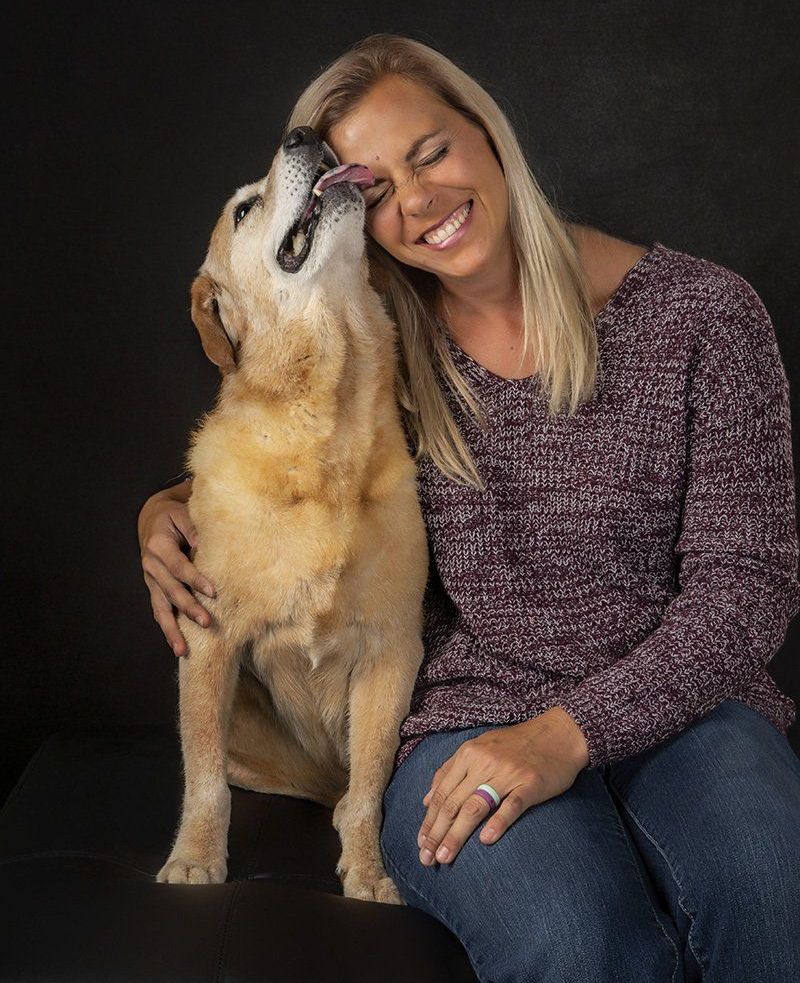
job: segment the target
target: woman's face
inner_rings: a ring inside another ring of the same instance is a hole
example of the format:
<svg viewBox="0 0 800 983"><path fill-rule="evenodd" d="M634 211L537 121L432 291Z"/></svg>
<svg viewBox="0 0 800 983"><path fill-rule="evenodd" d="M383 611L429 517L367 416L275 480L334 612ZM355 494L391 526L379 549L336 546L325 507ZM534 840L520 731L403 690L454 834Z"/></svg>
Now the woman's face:
<svg viewBox="0 0 800 983"><path fill-rule="evenodd" d="M508 246L508 198L503 172L482 130L436 97L428 89L399 76L389 74L377 82L352 112L331 128L326 140L342 162L366 164L375 174L375 186L363 189L366 205L366 231L399 262L429 271L444 279L473 278L490 269ZM439 227L463 216L463 206L472 201L464 226L439 245L424 241L421 235L434 226L444 235Z"/></svg>

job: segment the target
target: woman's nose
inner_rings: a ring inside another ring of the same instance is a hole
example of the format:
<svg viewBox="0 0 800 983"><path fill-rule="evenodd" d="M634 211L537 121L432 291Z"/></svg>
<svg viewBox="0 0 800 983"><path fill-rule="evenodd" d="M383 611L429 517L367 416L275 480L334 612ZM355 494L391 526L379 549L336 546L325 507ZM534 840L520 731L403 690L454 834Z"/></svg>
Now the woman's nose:
<svg viewBox="0 0 800 983"><path fill-rule="evenodd" d="M429 212L435 197L430 189L416 181L412 177L395 188L401 210L406 215L412 215Z"/></svg>

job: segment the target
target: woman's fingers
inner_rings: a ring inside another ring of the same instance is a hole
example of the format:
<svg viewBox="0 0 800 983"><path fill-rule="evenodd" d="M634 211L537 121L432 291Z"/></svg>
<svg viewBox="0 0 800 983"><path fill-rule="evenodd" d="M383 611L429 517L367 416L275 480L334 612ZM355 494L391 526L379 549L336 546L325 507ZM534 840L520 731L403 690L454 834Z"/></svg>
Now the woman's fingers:
<svg viewBox="0 0 800 983"><path fill-rule="evenodd" d="M489 815L491 809L488 803L479 795L475 794L476 785L474 779L469 775L451 794L448 801L453 805L448 809L448 803L441 809L425 841L426 854L420 856L421 861L427 865L433 862L433 856L441 863L452 861L480 823Z"/></svg>
<svg viewBox="0 0 800 983"><path fill-rule="evenodd" d="M211 624L211 616L186 585L198 591L214 596L213 586L195 567L178 546L177 536L192 535L192 530L187 527L184 532L175 524L171 522L172 532L152 534L147 540L142 553L142 563L144 578L150 592L154 617L177 656L188 655L188 646L179 628L174 609L176 608L204 628Z"/></svg>
<svg viewBox="0 0 800 983"><path fill-rule="evenodd" d="M196 548L198 541L198 535L195 527L190 517L189 511L184 503L180 503L180 507L170 510L169 516L170 521L184 538L191 548Z"/></svg>
<svg viewBox="0 0 800 983"><path fill-rule="evenodd" d="M190 585L201 592L211 597L215 596L215 590L210 581L199 572L193 562L173 543L166 544L154 555L157 560L161 562L174 579L184 584ZM201 611L205 610L197 604Z"/></svg>
<svg viewBox="0 0 800 983"><path fill-rule="evenodd" d="M184 551L185 544L195 551L198 544L198 534L190 516L187 503L173 500L166 502L160 494L149 498L139 515L137 526L144 579L150 593L154 617L177 655L188 655L188 646L179 628L175 608L204 628L213 623L210 613L201 605L192 591L216 597L214 584L200 573Z"/></svg>
<svg viewBox="0 0 800 983"><path fill-rule="evenodd" d="M193 564L179 548L176 552L172 547L172 539L169 546L158 553L174 576L186 583L190 583L194 587L209 596L215 596L215 586L197 570ZM172 526L179 536L194 550L198 544L198 533L191 519L188 507L183 503L179 503L168 511L168 517Z"/></svg>
<svg viewBox="0 0 800 983"><path fill-rule="evenodd" d="M197 601L195 597L184 585L188 583L194 586L200 576L193 564L178 550L180 558L171 556L168 562L152 552L144 556L142 562L145 572L154 580L169 602L204 628L211 624L211 617L207 610Z"/></svg>
<svg viewBox="0 0 800 983"><path fill-rule="evenodd" d="M145 579L151 591L151 603L155 619L161 628L176 656L181 657L188 654L188 647L178 626L177 621L174 615L172 606L156 583L149 575L145 575Z"/></svg>
<svg viewBox="0 0 800 983"><path fill-rule="evenodd" d="M468 770L465 757L457 751L437 772L429 795L426 814L418 832L417 843L421 850L430 849L430 845L427 841L440 813L444 812L449 824L454 820L458 810L450 797L450 793L464 780Z"/></svg>

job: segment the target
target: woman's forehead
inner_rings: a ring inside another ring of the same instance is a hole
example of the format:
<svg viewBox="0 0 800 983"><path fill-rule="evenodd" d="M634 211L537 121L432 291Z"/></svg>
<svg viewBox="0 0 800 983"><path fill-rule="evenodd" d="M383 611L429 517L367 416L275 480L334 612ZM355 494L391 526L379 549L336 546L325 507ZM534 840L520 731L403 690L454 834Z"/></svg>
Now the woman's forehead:
<svg viewBox="0 0 800 983"><path fill-rule="evenodd" d="M427 90L402 80L384 79L365 95L354 109L330 128L328 142L342 161L364 163L369 166L394 159L401 163L409 163L413 153L418 151L425 136L430 138L443 127L447 108Z"/></svg>
<svg viewBox="0 0 800 983"><path fill-rule="evenodd" d="M351 131L343 137L331 132L328 141L341 162L362 163L374 169L394 163L401 167L410 166L429 143L449 132L447 127L422 115L407 118L403 125L396 128L381 126L371 130Z"/></svg>

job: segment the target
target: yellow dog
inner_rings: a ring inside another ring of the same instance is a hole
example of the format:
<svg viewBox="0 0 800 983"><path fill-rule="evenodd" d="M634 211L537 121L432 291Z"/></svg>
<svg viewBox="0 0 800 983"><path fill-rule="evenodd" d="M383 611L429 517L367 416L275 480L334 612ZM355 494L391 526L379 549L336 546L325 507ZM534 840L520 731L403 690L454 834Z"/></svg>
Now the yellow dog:
<svg viewBox="0 0 800 983"><path fill-rule="evenodd" d="M428 567L426 532L417 496L415 467L407 446L395 398L396 329L369 283L364 238L364 200L359 186L372 183L372 173L363 165L342 165L310 127L298 127L281 144L266 179L240 189L226 204L213 231L206 258L192 286L192 315L206 353L223 373L217 403L192 432L186 463L194 478L189 510L199 538L193 560L217 585L216 599L202 598L213 620L205 630L181 613L178 620L190 651L179 663L180 725L185 783L182 817L173 848L157 879L171 883L223 882L226 878L231 785L309 799L331 806L343 848L337 869L346 896L402 904L398 892L383 868L379 842L383 797L422 656L422 602Z"/></svg>

